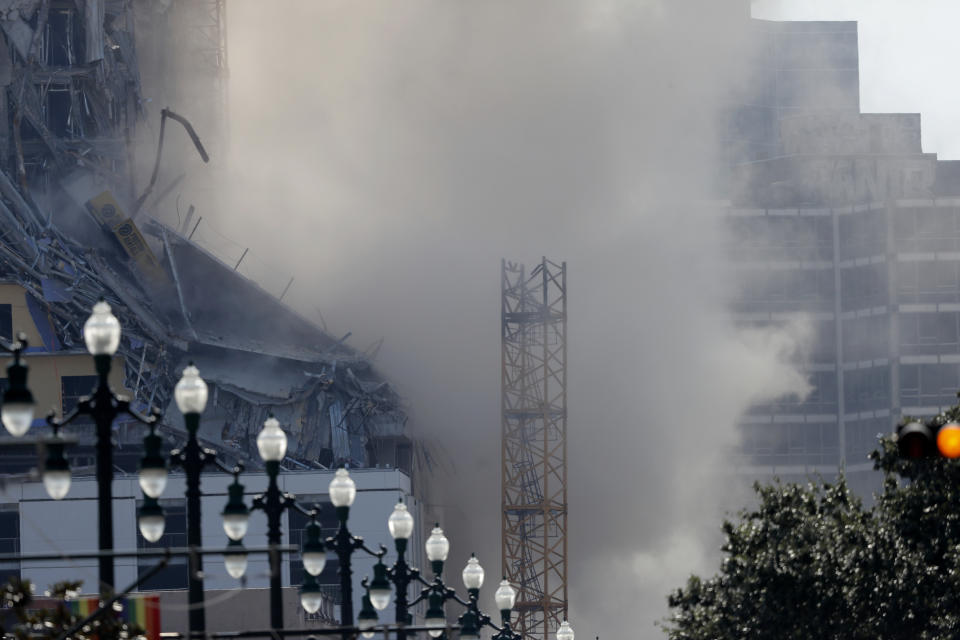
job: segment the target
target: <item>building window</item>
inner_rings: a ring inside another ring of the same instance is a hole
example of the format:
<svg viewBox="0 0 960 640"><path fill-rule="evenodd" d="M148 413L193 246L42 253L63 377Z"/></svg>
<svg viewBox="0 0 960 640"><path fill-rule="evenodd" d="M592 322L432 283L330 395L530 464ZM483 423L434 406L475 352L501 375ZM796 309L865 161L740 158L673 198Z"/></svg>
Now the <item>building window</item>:
<svg viewBox="0 0 960 640"><path fill-rule="evenodd" d="M869 453L878 448L878 437L884 433L889 433L891 427L884 417L857 421L849 421L846 425L846 449L847 459L851 462L862 461L866 460Z"/></svg>
<svg viewBox="0 0 960 640"><path fill-rule="evenodd" d="M81 397L90 395L98 383L98 379L96 375L86 375L82 376L61 376L61 407L64 415L75 408Z"/></svg>
<svg viewBox="0 0 960 640"><path fill-rule="evenodd" d="M321 535L323 539L336 534L338 522L334 506L329 502L320 502L320 497L314 500L307 496L299 496L298 502L304 509L312 509L317 502L319 509L318 520L321 526ZM323 592L330 601L337 605L341 604L341 593L339 583L339 561L329 553L323 571L317 578ZM309 521L308 517L296 510L288 510L289 543L299 549L305 539L305 530ZM297 587L302 584L305 574L299 551L289 554L290 585Z"/></svg>
<svg viewBox="0 0 960 640"><path fill-rule="evenodd" d="M845 410L849 413L889 408L890 401L889 386L889 370L885 367L874 367L865 369L852 370L845 373L844 387L845 393Z"/></svg>
<svg viewBox="0 0 960 640"><path fill-rule="evenodd" d="M952 406L956 400L956 394L960 386L960 367L954 364L925 364L923 365L902 365L900 369L900 391L902 404L906 406Z"/></svg>
<svg viewBox="0 0 960 640"><path fill-rule="evenodd" d="M46 65L51 66L71 66L83 61L85 54L85 44L82 34L82 17L78 16L76 9L72 7L51 7L49 13L46 32Z"/></svg>
<svg viewBox="0 0 960 640"><path fill-rule="evenodd" d="M19 538L20 519L17 505L13 505L9 508L0 509L0 554L20 553ZM20 564L17 560L0 563L0 584L5 583L12 577L20 578Z"/></svg>
<svg viewBox="0 0 960 640"><path fill-rule="evenodd" d="M412 449L410 444L404 444L398 443L396 449L396 468L406 472L408 474L412 474Z"/></svg>
<svg viewBox="0 0 960 640"><path fill-rule="evenodd" d="M0 338L3 338L10 343L13 339L12 305L8 304L0 304Z"/></svg>
<svg viewBox="0 0 960 640"><path fill-rule="evenodd" d="M835 423L812 424L808 423L799 424L747 424L741 425L743 453L749 457L755 464L793 464L806 465L835 464L838 457L838 429Z"/></svg>
<svg viewBox="0 0 960 640"><path fill-rule="evenodd" d="M186 511L185 500L160 500L164 511L165 521L164 535L156 542L152 543L143 538L137 526L137 549L163 549L169 547L177 547L182 548L187 546L186 533ZM188 585L188 576L187 557L171 557L167 566L141 584L139 588L141 591L186 589ZM138 576L142 576L160 561L159 557L146 556L138 558ZM138 500L137 508L142 505Z"/></svg>

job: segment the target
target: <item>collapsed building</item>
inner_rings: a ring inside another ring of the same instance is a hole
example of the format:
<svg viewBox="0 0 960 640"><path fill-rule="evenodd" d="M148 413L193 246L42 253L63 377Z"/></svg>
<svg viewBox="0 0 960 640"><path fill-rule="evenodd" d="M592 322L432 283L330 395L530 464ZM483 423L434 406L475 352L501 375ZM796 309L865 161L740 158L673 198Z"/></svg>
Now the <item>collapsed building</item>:
<svg viewBox="0 0 960 640"><path fill-rule="evenodd" d="M31 341L29 364L43 357L54 364L84 356L81 327L93 304L102 295L124 326L117 364L122 365L122 384L140 410L165 409L164 428L173 446L185 434L171 392L181 370L191 360L212 388L200 435L228 463L240 460L258 466L255 437L267 414L275 413L289 437L286 468L324 468L344 462L354 467L398 467L410 473L418 456L407 431L407 414L395 389L373 369L371 358L334 337L189 239L190 228L169 229L153 215L179 186L184 176L158 182L164 127L184 125L204 161L219 144L217 95L225 66L222 1L0 0L0 332L9 341L25 323L37 338ZM190 119L154 106L160 100L144 95L144 86L152 86L161 99L176 95L163 74L177 64L170 47L195 55L199 70L191 86L204 86L209 92L184 101L196 113L183 111ZM56 411L68 412L77 399L78 376L57 375L46 382L31 375L31 386L49 384ZM116 424L120 466L135 468L142 431ZM137 179L139 150L158 153L150 181ZM82 439L73 452L75 459L89 453L93 429L74 431ZM141 134L143 122L161 123L159 140ZM27 465L29 455L5 459L6 473ZM141 67L155 71L141 78Z"/></svg>

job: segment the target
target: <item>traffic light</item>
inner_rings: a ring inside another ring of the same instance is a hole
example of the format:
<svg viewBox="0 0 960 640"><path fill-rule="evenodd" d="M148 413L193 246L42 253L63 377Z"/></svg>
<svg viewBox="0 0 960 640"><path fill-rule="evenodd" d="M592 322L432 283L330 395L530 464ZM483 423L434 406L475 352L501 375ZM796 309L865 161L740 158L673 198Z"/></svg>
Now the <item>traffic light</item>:
<svg viewBox="0 0 960 640"><path fill-rule="evenodd" d="M912 421L898 426L896 435L899 451L901 458L916 459L928 457L960 458L960 424L953 422L944 423L942 417L925 424L919 421Z"/></svg>

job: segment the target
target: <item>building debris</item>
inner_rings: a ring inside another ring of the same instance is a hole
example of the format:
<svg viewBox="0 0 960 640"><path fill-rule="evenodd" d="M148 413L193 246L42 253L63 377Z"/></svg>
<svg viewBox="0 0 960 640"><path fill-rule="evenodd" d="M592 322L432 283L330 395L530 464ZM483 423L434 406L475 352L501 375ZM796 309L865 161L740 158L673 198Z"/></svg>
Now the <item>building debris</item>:
<svg viewBox="0 0 960 640"><path fill-rule="evenodd" d="M118 353L125 362L125 386L134 392L137 409L165 408L163 431L174 438L184 437L182 419L172 400L173 385L187 362L194 360L212 390L200 436L229 463L238 459L257 467L256 435L269 413L276 415L289 435L288 468L317 468L340 464L411 468L415 457L401 397L373 368L369 357L337 339L189 240L203 216L194 217L194 206L179 229L170 229L153 218L155 209L184 176L150 199L158 174L163 138L157 144L157 163L148 184L137 189L132 164L134 130L148 117L133 26L142 38L150 17L178 10L185 2L150 3L109 0L0 0L0 88L5 94L0 113L0 279L23 286L31 314L45 339L33 349L48 352L84 353L81 327L94 302L104 295L125 330ZM168 116L184 125L203 160L209 159L198 135L184 118L166 109L161 112L161 132ZM132 430L122 445L137 443L142 435Z"/></svg>

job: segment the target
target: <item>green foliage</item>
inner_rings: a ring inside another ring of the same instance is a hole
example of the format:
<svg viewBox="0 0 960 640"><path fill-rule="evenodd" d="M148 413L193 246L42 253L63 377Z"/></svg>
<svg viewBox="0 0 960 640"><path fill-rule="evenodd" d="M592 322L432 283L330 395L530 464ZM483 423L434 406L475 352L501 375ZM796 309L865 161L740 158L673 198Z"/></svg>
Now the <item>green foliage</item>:
<svg viewBox="0 0 960 640"><path fill-rule="evenodd" d="M884 473L883 491L869 510L850 490L842 477L835 483L756 485L757 508L740 511L737 522L724 521L724 559L719 573L707 580L692 575L684 587L667 596L673 615L663 625L670 640L797 640L954 639L960 636L960 461L937 459L913 461L901 460L892 438L881 438L879 449L870 455L876 468Z"/></svg>
<svg viewBox="0 0 960 640"><path fill-rule="evenodd" d="M44 601L36 600L31 582L12 577L7 584L0 586L0 598L3 607L8 613L0 630L1 636L18 640L52 640L60 637L78 625L82 620L71 612L67 605L69 599L77 597L81 582L63 582L52 586ZM121 640L134 639L143 640L143 630L120 619L111 608L70 635L71 640Z"/></svg>

